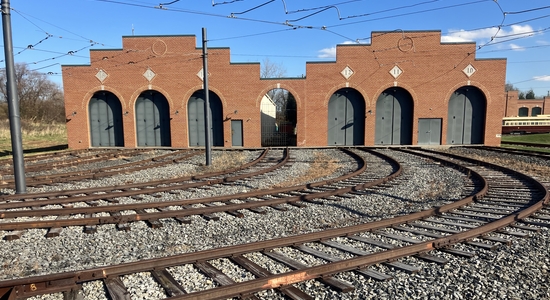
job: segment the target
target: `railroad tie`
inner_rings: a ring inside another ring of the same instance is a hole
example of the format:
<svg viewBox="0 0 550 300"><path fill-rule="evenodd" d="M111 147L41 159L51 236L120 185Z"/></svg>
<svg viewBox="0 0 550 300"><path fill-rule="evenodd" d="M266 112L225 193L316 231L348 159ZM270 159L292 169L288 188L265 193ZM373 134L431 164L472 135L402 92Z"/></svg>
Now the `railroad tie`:
<svg viewBox="0 0 550 300"><path fill-rule="evenodd" d="M103 280L106 288L111 299L116 300L131 300L130 294L121 279L117 276L112 276L108 277Z"/></svg>
<svg viewBox="0 0 550 300"><path fill-rule="evenodd" d="M49 229L45 236L49 238L51 237L55 237L59 236L63 229L62 227L53 227ZM68 218L68 216L62 215L56 217L56 220L63 220Z"/></svg>
<svg viewBox="0 0 550 300"><path fill-rule="evenodd" d="M210 220L217 221L219 220L219 216L217 216L214 214L200 214L205 220L210 221ZM182 205L183 208L188 209L194 209L194 207L190 205Z"/></svg>
<svg viewBox="0 0 550 300"><path fill-rule="evenodd" d="M295 260L285 256L275 251L264 251L263 254L290 267L291 268L297 270L303 269L309 267ZM344 281L335 278L331 276L326 277L318 278L319 281L325 284L330 286L339 292L344 292L342 293L353 291L356 287Z"/></svg>
<svg viewBox="0 0 550 300"><path fill-rule="evenodd" d="M439 250L443 252L445 252L458 256L468 258L475 256L475 254L470 252L456 249L452 248L440 248ZM445 236L441 234L433 233L426 231L417 230L400 226L398 229L407 231L434 238L441 238ZM423 228L422 224L419 224L415 223L414 226L418 227Z"/></svg>
<svg viewBox="0 0 550 300"><path fill-rule="evenodd" d="M202 272L208 276L221 285L231 285L236 283L235 281L225 274L218 269L213 266L209 263L205 261L197 262L193 265L198 268ZM241 295L241 299L249 299L251 300L256 299L260 300L254 295Z"/></svg>
<svg viewBox="0 0 550 300"><path fill-rule="evenodd" d="M295 246L295 248L301 251L330 262L336 262L341 260L341 259L318 250L302 245ZM367 268L364 268L353 271L364 276L379 281L386 281L392 279L393 277L389 275Z"/></svg>
<svg viewBox="0 0 550 300"><path fill-rule="evenodd" d="M178 221L181 224L190 224L192 223L192 219L188 216L183 216L185 217L174 217L174 219ZM171 212L173 211L165 207L158 207L159 211L164 212Z"/></svg>
<svg viewBox="0 0 550 300"><path fill-rule="evenodd" d="M17 230L15 231L7 232L4 237L4 240L10 241L18 239L20 239L23 234L26 231L22 230Z"/></svg>
<svg viewBox="0 0 550 300"><path fill-rule="evenodd" d="M91 234L97 232L97 225L86 225L84 228L84 233ZM91 218L92 216L91 214L87 214L86 213L85 218Z"/></svg>
<svg viewBox="0 0 550 300"><path fill-rule="evenodd" d="M159 284L163 287L169 297L184 295L186 293L184 289L174 278L166 269L162 269L158 270L156 269L151 271L151 274Z"/></svg>
<svg viewBox="0 0 550 300"><path fill-rule="evenodd" d="M244 268L257 277L266 277L274 274L258 265L257 264L241 255L230 257L233 262ZM286 286L282 286L275 289L284 294L292 299L299 300L313 300L314 298L295 287L291 285Z"/></svg>
<svg viewBox="0 0 550 300"><path fill-rule="evenodd" d="M331 241L324 241L320 243L330 247L331 247L351 253L355 255L362 256L370 255L371 253L349 246L341 244L337 242ZM387 262L383 264L403 271L410 274L420 271L420 267L412 266L404 263L393 261L395 262Z"/></svg>

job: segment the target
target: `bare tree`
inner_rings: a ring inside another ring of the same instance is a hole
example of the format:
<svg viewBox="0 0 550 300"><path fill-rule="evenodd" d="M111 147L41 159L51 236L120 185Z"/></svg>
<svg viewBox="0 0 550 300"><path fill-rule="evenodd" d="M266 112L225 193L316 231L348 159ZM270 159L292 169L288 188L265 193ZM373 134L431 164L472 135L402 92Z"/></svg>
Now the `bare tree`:
<svg viewBox="0 0 550 300"><path fill-rule="evenodd" d="M27 64L21 63L15 65L15 77L20 108L20 115L23 120L46 122L62 122L65 120L63 91L60 86L48 79L46 75L29 69ZM0 69L0 100L2 112L6 117L8 114L7 104L6 73L6 69Z"/></svg>
<svg viewBox="0 0 550 300"><path fill-rule="evenodd" d="M508 82L505 85L505 91L519 91L519 89L515 87L512 83Z"/></svg>
<svg viewBox="0 0 550 300"><path fill-rule="evenodd" d="M286 69L282 64L278 64L270 61L269 58L265 58L262 63L261 72L261 78L281 78L286 76Z"/></svg>

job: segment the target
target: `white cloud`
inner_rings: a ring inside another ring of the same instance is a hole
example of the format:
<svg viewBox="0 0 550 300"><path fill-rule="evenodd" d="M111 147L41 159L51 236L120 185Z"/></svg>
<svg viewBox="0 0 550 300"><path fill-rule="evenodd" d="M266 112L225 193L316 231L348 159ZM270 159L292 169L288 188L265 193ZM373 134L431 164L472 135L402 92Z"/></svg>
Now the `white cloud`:
<svg viewBox="0 0 550 300"><path fill-rule="evenodd" d="M471 31L459 30L450 30L450 33L441 37L442 42L473 42L479 40L487 39L493 36L497 33L498 29L496 28L489 28L487 29L483 29Z"/></svg>
<svg viewBox="0 0 550 300"><path fill-rule="evenodd" d="M442 42L485 42L490 41L493 37L495 42L498 42L515 39L523 37L527 37L535 34L533 28L529 25L512 25L509 30L503 29L498 30L497 27L468 31L464 30L449 30L449 35L443 35L441 39Z"/></svg>
<svg viewBox="0 0 550 300"><path fill-rule="evenodd" d="M525 49L524 47L511 43L510 46L511 49L515 51L524 51Z"/></svg>
<svg viewBox="0 0 550 300"><path fill-rule="evenodd" d="M319 53L318 58L335 58L336 56L336 48L335 46L330 48L325 48L318 51Z"/></svg>
<svg viewBox="0 0 550 300"><path fill-rule="evenodd" d="M533 77L534 80L539 81L550 81L550 75L544 75L542 76L537 76Z"/></svg>
<svg viewBox="0 0 550 300"><path fill-rule="evenodd" d="M336 58L336 46L332 46L334 47L326 48L322 49L318 51L319 55L316 57L321 58ZM356 42L350 41L346 41L341 44L356 44Z"/></svg>

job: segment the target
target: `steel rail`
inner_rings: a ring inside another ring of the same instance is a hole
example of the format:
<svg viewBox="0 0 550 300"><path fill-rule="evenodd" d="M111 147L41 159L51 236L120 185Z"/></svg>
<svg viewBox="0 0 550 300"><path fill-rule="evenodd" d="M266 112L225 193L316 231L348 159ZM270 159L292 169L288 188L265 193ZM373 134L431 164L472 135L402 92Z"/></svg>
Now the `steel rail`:
<svg viewBox="0 0 550 300"><path fill-rule="evenodd" d="M267 154L268 150L264 150L259 157L252 161L234 168L226 170L206 173L206 174L187 176L177 177L175 178L121 185L96 187L83 189L70 190L46 192L23 194L25 195L18 194L6 195L0 196L0 201L17 200L28 200L32 198L45 198L52 197L69 196L83 194L88 194L104 192L110 192L118 190L122 191L131 189L142 188L158 185L175 184L186 181L201 180L210 177L221 176L233 172L237 172L253 166L259 163ZM101 199L102 197L90 195L92 196L74 198L80 201L85 201ZM38 200L36 201L43 201L35 204L41 205L56 204L48 202L50 200ZM13 207L6 203L0 203L0 209L11 208ZM128 193L129 196L137 194ZM284 157L282 161L286 161Z"/></svg>
<svg viewBox="0 0 550 300"><path fill-rule="evenodd" d="M534 143L520 142L502 141L501 140L501 144L510 145L525 146L530 147L549 148L550 146L550 144L546 143Z"/></svg>
<svg viewBox="0 0 550 300"><path fill-rule="evenodd" d="M87 179L96 179L113 175L132 172L167 165L174 161L159 161L164 157L176 155L180 152L188 152L188 150L180 150L175 152L170 153L157 157L136 162L132 162L115 166L107 167L98 169L67 172L47 175L31 176L27 177L27 186L34 186L73 181ZM0 188L5 188L11 185L15 181L11 180L5 180L0 186ZM142 165L149 162L153 162L154 164ZM193 153L189 156L197 155L199 153ZM137 165L139 167L128 168Z"/></svg>
<svg viewBox="0 0 550 300"><path fill-rule="evenodd" d="M469 173L484 183L483 189L476 194L461 200L441 207L384 220L348 227L327 230L319 232L241 245L232 246L162 258L129 263L120 265L93 269L77 272L70 272L11 280L0 282L0 288L11 288L19 285L19 292L30 293L29 286L34 285L36 294L43 293L42 289L48 289L48 287L66 284L72 284L114 276L156 269L217 258L237 255L255 251L260 251L285 246L301 244L341 236L346 236L366 231L371 231L428 217L469 203L486 193L487 185L483 178L473 170ZM224 287L223 290L215 289L227 297L232 294L226 290L232 287L237 287L233 295L238 296L245 289L249 291L264 289L268 286L276 287L283 284L291 284L293 279L296 283L305 279L303 270L279 275L275 275L245 283L246 285L255 284L253 288L241 284ZM392 257L396 257L396 253L400 251L406 256L410 254L430 250L429 247L416 245L403 249L397 249L377 254L380 258L373 260L371 255L366 264L372 264L379 261L385 261ZM356 261L343 261L339 263L330 263L326 269L316 270L323 274L337 267L344 270L340 265L350 266ZM400 164L397 170L382 181L386 182L400 174L402 170ZM353 269L363 266L363 261L349 269ZM196 294L199 300L202 296L213 297L203 294ZM307 274L314 274L308 268Z"/></svg>
<svg viewBox="0 0 550 300"><path fill-rule="evenodd" d="M25 161L40 161L46 159L51 159L56 158L60 156L73 156L77 155L81 153L90 152L101 152L106 149L79 149L77 150L64 150L39 154L33 154L25 156ZM11 167L12 158L0 158L0 164ZM121 148L113 149L111 150L117 150L121 151ZM31 151L31 149L25 151Z"/></svg>
<svg viewBox="0 0 550 300"><path fill-rule="evenodd" d="M85 156L81 156L72 154L68 155L71 158L55 157L45 157L41 159L36 163L30 163L27 159L25 163L25 169L27 174L53 168L66 168L85 163L92 163L112 158L115 158L121 155L132 155L135 153L144 152L139 150L118 150L118 151L112 149L108 150L104 150L101 152ZM12 175L4 173L8 172L13 173L13 167L9 164L7 167L0 170L3 176Z"/></svg>
<svg viewBox="0 0 550 300"><path fill-rule="evenodd" d="M539 189L545 192L543 197L527 207L502 218L478 227L444 237L390 250L330 263L318 266L306 268L282 274L267 276L244 282L180 296L171 297L170 299L220 299L229 297L245 295L267 289L276 288L347 271L363 268L371 265L438 249L469 240L503 228L531 215L542 208L549 201L550 197L548 190L539 181L521 173L504 167L489 163L481 162L482 165L513 173L521 178L530 180ZM485 180L483 190L471 198L472 200L486 194L489 188ZM437 214L453 210L453 204L441 206ZM392 219L398 221L386 227L407 223L413 221L402 222L397 220L402 217ZM474 164L474 159L460 157ZM468 168L476 177L480 174ZM456 159L460 158L456 155L449 155ZM378 228L367 229L371 231ZM407 219L414 214L405 217ZM445 161L437 158L440 162Z"/></svg>
<svg viewBox="0 0 550 300"><path fill-rule="evenodd" d="M156 220L164 218L169 218L208 214L219 212L235 211L245 209L250 209L300 201L305 201L348 193L385 182L385 178L338 189L313 193L305 195L287 197L260 201L239 203L224 205L168 211L109 216L70 219L17 222L10 222L0 223L0 230L18 230L34 228L47 228L124 223L139 221ZM347 153L353 156L359 163L359 167L354 172L335 178L312 183L287 187L275 188L237 194L225 195L207 198L188 199L158 202L149 202L134 204L125 204L93 207L33 210L13 211L0 211L0 218L10 218L26 216L38 216L55 215L88 214L100 212L115 212L127 210L132 210L204 203L221 202L237 199L243 199L314 188L337 182L354 177L364 172L366 168L366 163L360 156L353 152L343 149ZM209 181L218 183L234 181L234 177L229 180L220 179ZM243 174L235 178L240 179L249 174ZM272 167L276 167L287 160L283 160L280 164ZM399 176L400 171L393 176ZM284 157L288 159L288 155ZM171 187L163 187L166 189Z"/></svg>
<svg viewBox="0 0 550 300"><path fill-rule="evenodd" d="M542 159L546 159L550 158L550 153L541 151L532 150L520 149L506 148L500 147L485 146L481 147L470 147L473 149L479 149L494 152L513 154L517 154L526 156L542 158Z"/></svg>
<svg viewBox="0 0 550 300"><path fill-rule="evenodd" d="M83 282L127 274L164 268L172 266L243 254L256 251L263 251L279 247L295 245L327 239L340 236L348 236L359 233L406 223L450 211L484 196L488 190L488 185L484 178L474 170L464 167L457 167L483 183L483 188L475 194L458 201L438 207L404 216L363 224L284 238L191 253L112 266L79 271L9 280L0 282L0 290L7 294L11 292L14 297L25 297L47 293L56 290L65 290ZM504 217L499 220L488 223L477 228L409 246L402 247L345 260L285 273L263 277L244 282L171 298L169 299L214 299L245 295L262 290L280 287L310 279L318 278L332 274L353 270L371 265L436 249L447 247L453 244L471 239L507 226L534 213L548 202L549 196L548 192L544 186L534 179L524 176L545 192L541 199L532 201L533 205ZM449 164L456 164L439 158L428 157ZM511 171L505 168L501 170Z"/></svg>

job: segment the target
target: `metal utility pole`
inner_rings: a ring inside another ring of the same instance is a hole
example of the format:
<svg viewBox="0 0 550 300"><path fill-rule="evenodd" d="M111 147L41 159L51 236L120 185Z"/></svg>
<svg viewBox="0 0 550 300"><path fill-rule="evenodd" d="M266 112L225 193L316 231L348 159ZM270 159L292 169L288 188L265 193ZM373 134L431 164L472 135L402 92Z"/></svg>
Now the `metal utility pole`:
<svg viewBox="0 0 550 300"><path fill-rule="evenodd" d="M26 183L23 153L20 115L19 106L19 102L15 77L15 71L11 26L11 16L9 0L1 0L2 22L3 28L4 50L5 54L6 70L7 84L6 82L11 139L16 192L17 194L26 193Z"/></svg>
<svg viewBox="0 0 550 300"><path fill-rule="evenodd" d="M208 56L207 49L207 41L206 28L202 28L202 36L203 44L202 42L203 52L203 82L205 101L204 105L205 123L205 141L206 165L210 166L212 161L211 156L211 142L210 133L211 125L210 112L209 97L208 74L208 65L207 60Z"/></svg>

